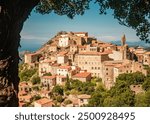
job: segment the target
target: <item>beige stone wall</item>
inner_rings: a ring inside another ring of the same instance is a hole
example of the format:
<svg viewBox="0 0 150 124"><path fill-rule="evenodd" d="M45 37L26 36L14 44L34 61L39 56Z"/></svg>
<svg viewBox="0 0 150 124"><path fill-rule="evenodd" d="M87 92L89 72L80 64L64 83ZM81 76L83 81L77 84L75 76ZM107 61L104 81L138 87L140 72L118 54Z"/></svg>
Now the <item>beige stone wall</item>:
<svg viewBox="0 0 150 124"><path fill-rule="evenodd" d="M25 63L30 64L34 63L39 61L39 58L42 56L39 54L25 54Z"/></svg>
<svg viewBox="0 0 150 124"><path fill-rule="evenodd" d="M51 79L47 78L41 78L41 82L44 86L48 87L46 86L50 86L50 87L55 85L56 83L56 79L55 78Z"/></svg>
<svg viewBox="0 0 150 124"><path fill-rule="evenodd" d="M60 64L64 64L68 62L68 56L64 55L65 56L57 56L57 63Z"/></svg>
<svg viewBox="0 0 150 124"><path fill-rule="evenodd" d="M109 57L114 60L123 60L122 52L118 51L113 51L115 50L111 51L114 53L110 54L109 53Z"/></svg>
<svg viewBox="0 0 150 124"><path fill-rule="evenodd" d="M116 61L104 62L103 65L103 73L102 80L105 85L107 89L109 89L113 86L116 81L116 79L120 74L127 73L133 73L138 71L141 72L146 75L147 73L147 72L144 68L142 64L142 63L137 62L129 60L123 60L121 61Z"/></svg>
<svg viewBox="0 0 150 124"><path fill-rule="evenodd" d="M71 45L70 48L70 52L75 52L73 53L78 52L78 46L76 45Z"/></svg>
<svg viewBox="0 0 150 124"><path fill-rule="evenodd" d="M63 78L59 76L57 76L56 80L56 84L59 85L64 85L66 82L66 78Z"/></svg>
<svg viewBox="0 0 150 124"><path fill-rule="evenodd" d="M42 63L44 62L40 63L39 64L39 76L41 76L46 73L52 72L52 69L50 63L49 62L45 63L47 62Z"/></svg>
<svg viewBox="0 0 150 124"><path fill-rule="evenodd" d="M56 52L57 50L57 46L52 45L52 47L51 44L49 47L49 51L52 52Z"/></svg>
<svg viewBox="0 0 150 124"><path fill-rule="evenodd" d="M57 44L61 47L67 47L69 44L69 37L68 36L66 37L59 38L59 44Z"/></svg>
<svg viewBox="0 0 150 124"><path fill-rule="evenodd" d="M146 65L150 65L150 54L145 54L143 57L143 64Z"/></svg>
<svg viewBox="0 0 150 124"><path fill-rule="evenodd" d="M102 69L101 56L99 55L82 55L78 54L76 57L76 62L75 60L76 65L80 67L82 71L83 70L87 70L87 71L92 73L92 76L101 77L102 77Z"/></svg>

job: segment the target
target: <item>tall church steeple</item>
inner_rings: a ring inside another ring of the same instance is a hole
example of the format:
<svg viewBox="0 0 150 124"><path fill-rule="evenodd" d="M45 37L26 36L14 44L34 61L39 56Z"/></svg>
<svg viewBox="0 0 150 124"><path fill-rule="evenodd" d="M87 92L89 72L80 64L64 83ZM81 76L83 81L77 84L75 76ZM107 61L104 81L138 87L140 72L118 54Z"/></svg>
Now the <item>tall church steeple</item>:
<svg viewBox="0 0 150 124"><path fill-rule="evenodd" d="M125 59L127 59L127 49L126 38L125 34L124 34L121 39L122 51L122 57L123 61Z"/></svg>
<svg viewBox="0 0 150 124"><path fill-rule="evenodd" d="M126 43L126 38L125 34L124 34L121 39L121 43L123 47Z"/></svg>

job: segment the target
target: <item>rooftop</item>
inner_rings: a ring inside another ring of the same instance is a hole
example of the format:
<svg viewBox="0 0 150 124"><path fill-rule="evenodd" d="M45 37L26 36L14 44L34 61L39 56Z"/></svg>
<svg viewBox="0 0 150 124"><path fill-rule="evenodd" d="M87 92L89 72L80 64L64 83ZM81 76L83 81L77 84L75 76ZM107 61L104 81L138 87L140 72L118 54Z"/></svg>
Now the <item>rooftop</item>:
<svg viewBox="0 0 150 124"><path fill-rule="evenodd" d="M47 98L42 98L36 101L35 102L41 105L48 104L48 103L52 103L52 100L51 100Z"/></svg>
<svg viewBox="0 0 150 124"><path fill-rule="evenodd" d="M71 66L60 66L59 69L65 69L70 70L71 68Z"/></svg>
<svg viewBox="0 0 150 124"><path fill-rule="evenodd" d="M41 78L46 79L55 79L57 77L53 75L54 76L44 76Z"/></svg>
<svg viewBox="0 0 150 124"><path fill-rule="evenodd" d="M81 72L83 73L79 73L73 76L73 78L85 78L89 76L90 75L92 74L89 72Z"/></svg>
<svg viewBox="0 0 150 124"><path fill-rule="evenodd" d="M63 51L61 52L59 52L58 55L63 56L67 54L69 52Z"/></svg>

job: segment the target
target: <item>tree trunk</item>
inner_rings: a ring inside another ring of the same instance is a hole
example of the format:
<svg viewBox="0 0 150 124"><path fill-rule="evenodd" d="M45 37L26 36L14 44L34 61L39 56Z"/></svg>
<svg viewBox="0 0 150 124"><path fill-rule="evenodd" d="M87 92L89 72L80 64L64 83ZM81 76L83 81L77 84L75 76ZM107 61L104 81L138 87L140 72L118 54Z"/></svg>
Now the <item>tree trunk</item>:
<svg viewBox="0 0 150 124"><path fill-rule="evenodd" d="M18 49L20 42L20 33L22 29L24 23L30 13L34 7L38 2L38 0L1 0L0 3L0 106L10 107L14 107L18 106L18 87L19 81L18 72L18 68L19 58Z"/></svg>

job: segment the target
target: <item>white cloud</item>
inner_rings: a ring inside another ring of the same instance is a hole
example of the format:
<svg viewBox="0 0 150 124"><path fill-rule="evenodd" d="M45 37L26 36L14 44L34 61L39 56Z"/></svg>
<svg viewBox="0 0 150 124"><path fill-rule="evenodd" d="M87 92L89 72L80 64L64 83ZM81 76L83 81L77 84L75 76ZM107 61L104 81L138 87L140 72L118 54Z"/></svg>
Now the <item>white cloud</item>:
<svg viewBox="0 0 150 124"><path fill-rule="evenodd" d="M21 37L21 39L26 40L35 40L42 41L46 41L50 38L41 36L27 34L22 34Z"/></svg>

